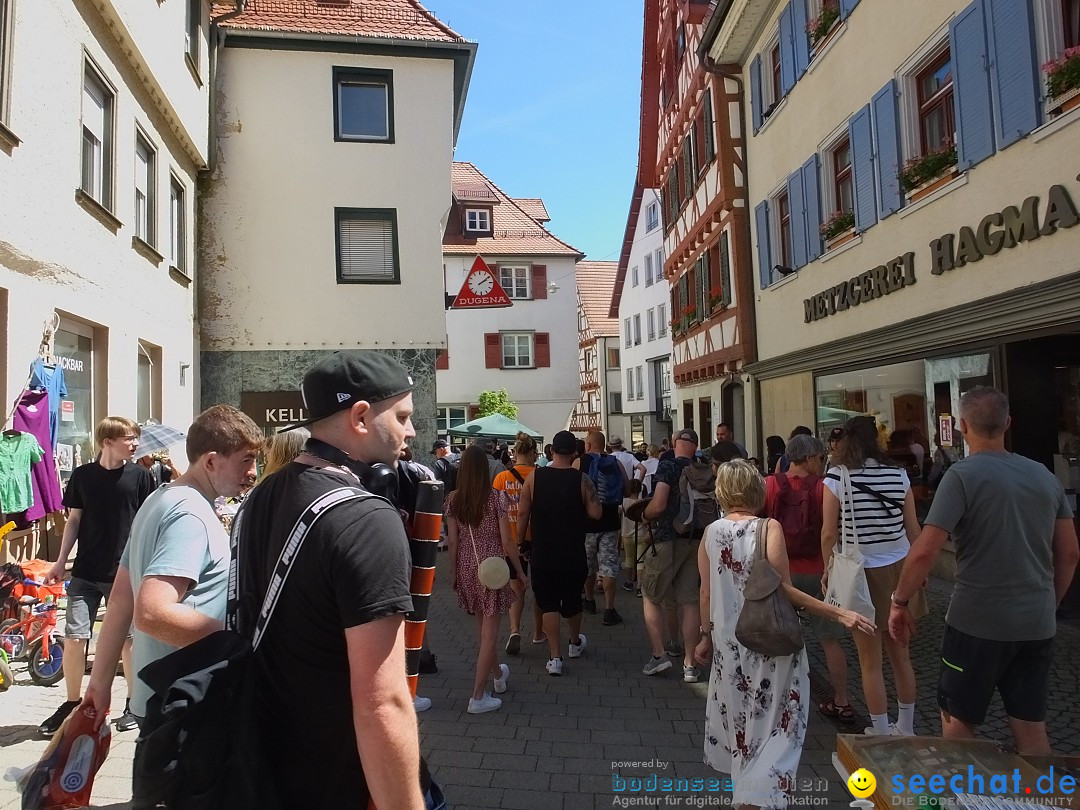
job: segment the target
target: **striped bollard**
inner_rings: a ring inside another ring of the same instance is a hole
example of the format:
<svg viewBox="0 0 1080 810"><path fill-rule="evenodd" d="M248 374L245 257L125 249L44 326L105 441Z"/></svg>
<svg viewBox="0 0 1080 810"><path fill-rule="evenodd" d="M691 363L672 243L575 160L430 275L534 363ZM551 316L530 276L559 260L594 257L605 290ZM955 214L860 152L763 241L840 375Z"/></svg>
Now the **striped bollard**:
<svg viewBox="0 0 1080 810"><path fill-rule="evenodd" d="M406 614L405 633L407 679L411 694L415 699L419 670L420 654L425 631L435 574L435 569L443 515L443 501L444 483L437 481L424 480L418 483L410 546L412 561L410 588L414 610Z"/></svg>

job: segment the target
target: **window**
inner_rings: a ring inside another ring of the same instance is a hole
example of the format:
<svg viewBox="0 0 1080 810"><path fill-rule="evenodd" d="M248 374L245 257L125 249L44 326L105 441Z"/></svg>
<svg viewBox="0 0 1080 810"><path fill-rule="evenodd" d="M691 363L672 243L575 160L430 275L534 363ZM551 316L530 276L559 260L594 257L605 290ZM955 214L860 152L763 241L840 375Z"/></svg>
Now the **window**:
<svg viewBox="0 0 1080 810"><path fill-rule="evenodd" d="M628 368L626 373L627 381L627 396L626 398L628 401L634 399L634 368Z"/></svg>
<svg viewBox="0 0 1080 810"><path fill-rule="evenodd" d="M135 236L151 246L155 244L156 232L155 234L156 200L155 188L156 182L155 151L146 138L140 133L136 133L135 148L135 199L134 203L135 221Z"/></svg>
<svg viewBox="0 0 1080 810"><path fill-rule="evenodd" d="M624 344L626 348L630 348L633 344L632 340L631 323L630 317L629 318L624 319Z"/></svg>
<svg viewBox="0 0 1080 810"><path fill-rule="evenodd" d="M1065 49L1080 46L1080 0L1061 0L1064 41Z"/></svg>
<svg viewBox="0 0 1080 810"><path fill-rule="evenodd" d="M921 154L925 154L953 143L955 134L953 96L953 76L951 54L947 48L916 76L918 105L919 133Z"/></svg>
<svg viewBox="0 0 1080 810"><path fill-rule="evenodd" d="M854 209L854 205L852 173L852 162L850 138L846 136L830 151L833 176L834 212L852 213Z"/></svg>
<svg viewBox="0 0 1080 810"><path fill-rule="evenodd" d="M136 420L140 423L144 423L151 419L160 421L161 415L161 385L160 370L161 348L139 341L137 359L137 397Z"/></svg>
<svg viewBox="0 0 1080 810"><path fill-rule="evenodd" d="M696 183L697 173L694 152L694 131L692 126L687 132L683 142L683 180L684 182L683 193L685 199L689 199L693 194Z"/></svg>
<svg viewBox="0 0 1080 810"><path fill-rule="evenodd" d="M643 371L643 366L640 365L636 367L636 383L637 399L640 400L644 398Z"/></svg>
<svg viewBox="0 0 1080 810"><path fill-rule="evenodd" d="M607 347L607 367L610 369L616 369L620 367L620 353L618 348L614 347Z"/></svg>
<svg viewBox="0 0 1080 810"><path fill-rule="evenodd" d="M645 286L647 287L652 285L653 281L653 261L652 254L650 253L645 255L644 259L645 269Z"/></svg>
<svg viewBox="0 0 1080 810"><path fill-rule="evenodd" d="M436 421L437 425L436 429L437 435L441 438L449 439L449 430L467 422L467 407L462 405L439 405L436 409Z"/></svg>
<svg viewBox="0 0 1080 810"><path fill-rule="evenodd" d="M393 88L391 71L344 68L334 68L335 139L341 141L394 142L393 116Z"/></svg>
<svg viewBox="0 0 1080 810"><path fill-rule="evenodd" d="M713 96L711 87L707 86L705 89L704 100L704 136L705 162L709 163L715 158L715 124L712 97Z"/></svg>
<svg viewBox="0 0 1080 810"><path fill-rule="evenodd" d="M472 232L491 232L491 212L487 209L466 209L466 230Z"/></svg>
<svg viewBox="0 0 1080 810"><path fill-rule="evenodd" d="M633 344L638 345L642 342L641 333L641 318L640 314L635 314L633 317Z"/></svg>
<svg viewBox="0 0 1080 810"><path fill-rule="evenodd" d="M769 61L771 72L771 78L767 85L770 95L766 100L766 110L769 110L782 99L781 70L781 50L779 41L777 41L770 52Z"/></svg>
<svg viewBox="0 0 1080 810"><path fill-rule="evenodd" d="M711 267L709 250L705 250L697 259L695 268L696 286L696 299L695 303L700 320L704 321L706 316L711 310L709 302L709 292L711 288Z"/></svg>
<svg viewBox="0 0 1080 810"><path fill-rule="evenodd" d="M649 308L647 311L647 340L651 341L655 340L656 336L655 308Z"/></svg>
<svg viewBox="0 0 1080 810"><path fill-rule="evenodd" d="M655 250L655 256L654 265L656 282L658 282L662 279L663 275L664 256L662 248Z"/></svg>
<svg viewBox="0 0 1080 810"><path fill-rule="evenodd" d="M8 63L10 54L10 38L11 19L13 15L13 0L0 0L0 122L7 120L8 76L10 67Z"/></svg>
<svg viewBox="0 0 1080 810"><path fill-rule="evenodd" d="M348 209L335 209L337 245L337 283L400 283L396 209Z"/></svg>
<svg viewBox="0 0 1080 810"><path fill-rule="evenodd" d="M777 224L777 237L779 242L777 254L781 264L785 267L792 267L792 249L791 216L788 193L784 191L776 198Z"/></svg>
<svg viewBox="0 0 1080 810"><path fill-rule="evenodd" d="M84 68L84 88L82 104L82 173L81 190L105 207L112 209L112 148L114 116L114 94L101 76L87 63Z"/></svg>
<svg viewBox="0 0 1080 810"><path fill-rule="evenodd" d="M676 55L677 59L681 60L686 50L686 33L684 25L680 24L676 33Z"/></svg>
<svg viewBox="0 0 1080 810"><path fill-rule="evenodd" d="M622 413L622 397L621 392L613 391L609 393L609 411L612 413Z"/></svg>
<svg viewBox="0 0 1080 810"><path fill-rule="evenodd" d="M54 354L58 365L63 368L68 401L74 403L68 419L61 419L58 424L56 459L61 481L66 483L74 468L94 458L95 404L100 404L97 395L106 385L104 374L106 365L103 352L107 352L107 330L96 331L88 324L63 318L55 335Z"/></svg>
<svg viewBox="0 0 1080 810"><path fill-rule="evenodd" d="M666 314L666 304L659 304L657 308L658 328L658 336L663 337L667 335L668 320Z"/></svg>
<svg viewBox="0 0 1080 810"><path fill-rule="evenodd" d="M201 38L202 6L203 0L187 0L186 13L186 54L190 60L192 67L198 72L199 56L199 42Z"/></svg>
<svg viewBox="0 0 1080 810"><path fill-rule="evenodd" d="M534 367L533 356L533 333L528 332L524 333L501 333L502 349L502 368L530 368Z"/></svg>
<svg viewBox="0 0 1080 810"><path fill-rule="evenodd" d="M181 271L186 271L186 195L184 187L175 176L170 176L170 233L169 254L168 258L171 266Z"/></svg>
<svg viewBox="0 0 1080 810"><path fill-rule="evenodd" d="M635 287L639 286L639 267L636 265L634 265L631 270L631 286Z"/></svg>
<svg viewBox="0 0 1080 810"><path fill-rule="evenodd" d="M647 231L651 231L659 227L659 207L656 202L652 202L647 207Z"/></svg>
<svg viewBox="0 0 1080 810"><path fill-rule="evenodd" d="M530 268L526 266L499 266L499 283L510 299L530 299Z"/></svg>

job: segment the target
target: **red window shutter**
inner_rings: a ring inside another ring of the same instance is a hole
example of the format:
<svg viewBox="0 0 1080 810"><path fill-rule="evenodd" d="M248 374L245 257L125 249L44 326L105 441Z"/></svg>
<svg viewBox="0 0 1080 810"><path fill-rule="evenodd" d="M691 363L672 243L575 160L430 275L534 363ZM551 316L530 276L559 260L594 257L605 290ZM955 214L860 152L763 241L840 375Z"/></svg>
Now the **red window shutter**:
<svg viewBox="0 0 1080 810"><path fill-rule="evenodd" d="M468 405L468 422L478 418L479 409L479 405Z"/></svg>
<svg viewBox="0 0 1080 810"><path fill-rule="evenodd" d="M438 352L436 360L436 370L449 370L449 358L448 349L443 349Z"/></svg>
<svg viewBox="0 0 1080 810"><path fill-rule="evenodd" d="M499 333L486 333L484 337L484 341L486 368L493 368L497 369L502 367L501 346L501 341Z"/></svg>
<svg viewBox="0 0 1080 810"><path fill-rule="evenodd" d="M549 333L535 333L534 338L535 367L540 368L545 368L550 367L551 363L550 356L550 350Z"/></svg>
<svg viewBox="0 0 1080 810"><path fill-rule="evenodd" d="M535 300L546 299L548 294L547 287L547 272L546 265L532 265L531 272L532 298Z"/></svg>

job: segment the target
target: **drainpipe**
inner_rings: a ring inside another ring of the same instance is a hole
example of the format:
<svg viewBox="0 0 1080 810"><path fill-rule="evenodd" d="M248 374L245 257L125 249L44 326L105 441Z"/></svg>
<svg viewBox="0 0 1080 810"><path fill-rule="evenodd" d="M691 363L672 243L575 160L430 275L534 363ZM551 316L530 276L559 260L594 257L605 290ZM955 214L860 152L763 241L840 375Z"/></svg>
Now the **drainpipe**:
<svg viewBox="0 0 1080 810"><path fill-rule="evenodd" d="M740 303L739 308L744 328L739 332L744 346L744 362L756 362L757 356L755 291L752 272L749 277L744 274L737 274L736 284L740 302L746 302L745 309ZM700 62L706 72L724 79L733 79L738 87L738 111L744 144L743 153L744 165L748 165L749 138L745 135L746 130L744 113L745 101L745 86L739 65L718 65L710 54L705 54ZM750 229L750 213L748 195L748 171L744 171L743 207L746 214L742 236L747 262L752 266L752 257ZM755 420L757 436L761 435L760 407L755 407L756 416ZM758 383L755 377L754 381L753 401L755 405L759 400Z"/></svg>
<svg viewBox="0 0 1080 810"><path fill-rule="evenodd" d="M243 13L246 8L247 0L236 0L236 7L231 11L211 20L211 28L209 61L208 92L209 99L208 104L209 119L208 136L208 171L212 174L216 166L217 151L216 146L217 127L215 103L215 95L217 87L217 68L220 52L224 45L226 37L226 31L219 26L221 22L235 17Z"/></svg>

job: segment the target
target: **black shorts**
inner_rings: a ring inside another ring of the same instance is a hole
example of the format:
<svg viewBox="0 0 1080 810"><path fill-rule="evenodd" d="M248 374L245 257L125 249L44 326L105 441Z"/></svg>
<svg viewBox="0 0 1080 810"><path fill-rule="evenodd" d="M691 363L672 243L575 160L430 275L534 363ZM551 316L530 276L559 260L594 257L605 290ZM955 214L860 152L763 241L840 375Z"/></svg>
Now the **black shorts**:
<svg viewBox="0 0 1080 810"><path fill-rule="evenodd" d="M517 580L517 572L510 557L505 557L506 561L510 571L510 580ZM528 577L529 569L529 562L523 557L519 557L523 573Z"/></svg>
<svg viewBox="0 0 1080 810"><path fill-rule="evenodd" d="M942 641L938 696L939 708L967 724L976 725L983 723L995 689L999 690L1007 715L1019 720L1042 723L1046 717L1053 639L1022 641L1000 641L983 639L966 634L946 624Z"/></svg>
<svg viewBox="0 0 1080 810"><path fill-rule="evenodd" d="M579 575L570 575L562 571L544 572L534 568L531 580L536 606L544 613L558 613L565 618L572 618L582 612L582 589L588 573L583 572Z"/></svg>

